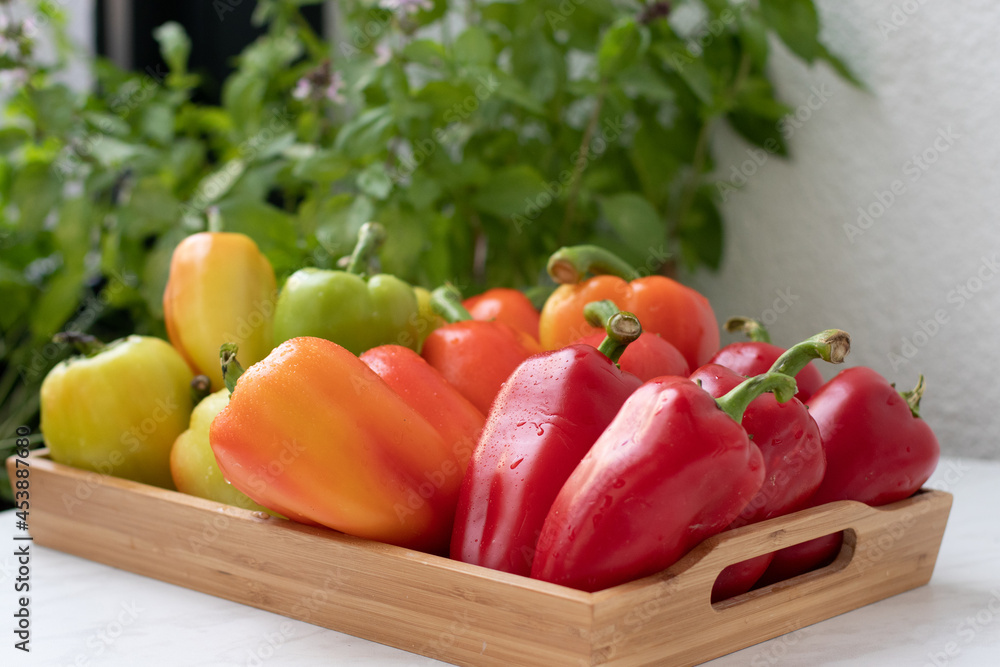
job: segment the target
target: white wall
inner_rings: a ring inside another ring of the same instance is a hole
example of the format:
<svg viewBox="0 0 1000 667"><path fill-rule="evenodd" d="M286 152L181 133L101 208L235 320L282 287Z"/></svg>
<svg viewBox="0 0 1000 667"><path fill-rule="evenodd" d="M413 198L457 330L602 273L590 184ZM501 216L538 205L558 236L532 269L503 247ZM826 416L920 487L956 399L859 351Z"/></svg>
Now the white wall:
<svg viewBox="0 0 1000 667"><path fill-rule="evenodd" d="M723 127L714 140L719 173L730 176L734 166L751 174L742 190L730 194L723 206L728 235L723 267L718 274L699 273L691 282L710 298L720 319L740 314L767 318L776 343L788 345L826 328L839 327L852 333L854 347L846 365L869 365L903 388L912 388L919 372L928 378L922 411L947 453L1000 459L1000 344L1000 227L997 223L1000 195L1000 4L987 0L896 0L890 1L819 0L825 39L873 91L869 94L847 86L824 65L806 68L780 49L772 70L782 99L798 110L804 120L791 137L792 160L770 157L759 167L748 161L747 144ZM859 223L858 208L871 209L872 217ZM830 378L836 370L827 364L823 374ZM913 159L926 153L922 167Z"/></svg>
<svg viewBox="0 0 1000 667"><path fill-rule="evenodd" d="M70 40L88 54L95 54L95 24L94 9L96 0L53 0L55 5L67 14L67 33ZM89 88L92 79L89 64L85 58L70 58L67 69L58 75L57 79L77 90L83 91ZM42 28L36 39L37 57L44 62L53 62L55 58L55 48L48 39L48 28ZM44 26L46 21L39 14L25 12L22 4L14 3L13 8L16 16L21 19L26 18Z"/></svg>

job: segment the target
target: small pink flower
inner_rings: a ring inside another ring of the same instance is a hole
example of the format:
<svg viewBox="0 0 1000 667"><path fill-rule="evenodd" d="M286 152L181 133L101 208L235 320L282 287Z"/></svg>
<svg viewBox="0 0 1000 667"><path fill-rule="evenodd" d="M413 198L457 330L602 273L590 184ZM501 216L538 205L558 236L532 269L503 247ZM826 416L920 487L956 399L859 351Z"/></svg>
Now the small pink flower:
<svg viewBox="0 0 1000 667"><path fill-rule="evenodd" d="M325 99L338 104L342 104L346 101L341 92L345 84L341 74L332 70L330 61L324 61L320 65L298 80L291 97L301 101L309 99L317 101Z"/></svg>
<svg viewBox="0 0 1000 667"><path fill-rule="evenodd" d="M343 104L346 100L340 92L344 85L344 83L340 72L334 71L330 77L330 81L325 91L326 98L331 101L338 104Z"/></svg>
<svg viewBox="0 0 1000 667"><path fill-rule="evenodd" d="M430 0L382 0L380 6L386 9L400 12L411 15L416 13L421 10L431 10L433 7L433 2Z"/></svg>
<svg viewBox="0 0 1000 667"><path fill-rule="evenodd" d="M392 50L386 45L381 43L376 45L374 51L375 57L374 64L378 67L382 67L390 62L392 55Z"/></svg>
<svg viewBox="0 0 1000 667"><path fill-rule="evenodd" d="M29 76L27 70L20 68L0 70L0 91L13 90L18 89L28 83Z"/></svg>
<svg viewBox="0 0 1000 667"><path fill-rule="evenodd" d="M313 87L311 81L306 77L304 77L299 79L293 92L292 93L293 98L299 100L304 100L309 97L312 92Z"/></svg>
<svg viewBox="0 0 1000 667"><path fill-rule="evenodd" d="M19 28L19 32L25 37L29 39L35 39L40 33L40 25L36 18L32 17L25 18Z"/></svg>

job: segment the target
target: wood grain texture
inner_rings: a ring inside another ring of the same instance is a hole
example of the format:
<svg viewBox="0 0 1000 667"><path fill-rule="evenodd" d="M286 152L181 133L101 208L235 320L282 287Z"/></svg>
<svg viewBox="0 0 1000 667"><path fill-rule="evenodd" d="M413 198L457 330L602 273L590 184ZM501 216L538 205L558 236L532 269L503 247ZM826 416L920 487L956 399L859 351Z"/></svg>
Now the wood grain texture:
<svg viewBox="0 0 1000 667"><path fill-rule="evenodd" d="M952 502L951 494L932 490L879 509L846 500L723 533L705 541L666 572L592 594L307 526L141 484L73 469L48 460L42 451L31 454L31 508L28 526L37 544L322 626L460 665L694 665L927 583L930 579ZM827 568L713 605L709 597L715 578L728 564L840 530L848 531L839 558Z"/></svg>

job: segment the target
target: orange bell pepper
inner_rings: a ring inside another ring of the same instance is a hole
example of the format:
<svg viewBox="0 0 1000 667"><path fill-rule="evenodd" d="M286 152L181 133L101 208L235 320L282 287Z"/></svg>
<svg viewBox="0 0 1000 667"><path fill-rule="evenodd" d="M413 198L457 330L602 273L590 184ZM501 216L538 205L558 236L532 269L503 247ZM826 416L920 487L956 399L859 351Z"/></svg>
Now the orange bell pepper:
<svg viewBox="0 0 1000 667"><path fill-rule="evenodd" d="M442 287L432 292L432 304L437 312L450 323L431 332L425 340L421 354L442 376L483 413L487 414L503 383L522 362L532 355L542 351L537 341L530 336L499 321L473 321L460 302L456 289Z"/></svg>
<svg viewBox="0 0 1000 667"><path fill-rule="evenodd" d="M348 534L430 552L446 554L462 476L449 473L459 467L459 460L435 428L352 353L331 341L308 336L287 340L239 376L238 364L231 365L232 346L223 346L223 359L231 392L230 403L215 417L210 429L210 442L224 477L255 502L293 520L323 525Z"/></svg>
<svg viewBox="0 0 1000 667"><path fill-rule="evenodd" d="M504 323L529 335L537 340L539 336L539 321L540 315L528 297L519 290L507 288L493 288L479 295L463 300L463 306L467 309L474 320L485 321L495 320Z"/></svg>
<svg viewBox="0 0 1000 667"><path fill-rule="evenodd" d="M485 423L485 416L432 366L413 350L397 345L383 345L368 350L359 357L413 408L425 418L436 429L451 448L459 463L458 476L463 476L469 460Z"/></svg>
<svg viewBox="0 0 1000 667"><path fill-rule="evenodd" d="M167 285L163 296L164 318L170 341L186 360L194 373L207 375L211 380L213 392L224 386L218 359L220 344L231 342L239 345L241 363L247 366L264 358L273 346L272 325L276 299L276 282L273 268L252 239L242 234L221 232L203 232L186 237L173 252Z"/></svg>
<svg viewBox="0 0 1000 667"><path fill-rule="evenodd" d="M592 301L611 300L619 309L634 313L642 323L645 331L661 335L683 354L690 368L699 368L718 350L720 338L718 322L708 300L695 290L667 277L658 275L642 277L630 266L610 252L594 246L575 246L559 249L549 260L548 269L551 276L561 284L546 301L540 317L540 343L545 350L557 349L600 331L585 320L583 312L585 305ZM598 274L584 282L580 282L588 272Z"/></svg>

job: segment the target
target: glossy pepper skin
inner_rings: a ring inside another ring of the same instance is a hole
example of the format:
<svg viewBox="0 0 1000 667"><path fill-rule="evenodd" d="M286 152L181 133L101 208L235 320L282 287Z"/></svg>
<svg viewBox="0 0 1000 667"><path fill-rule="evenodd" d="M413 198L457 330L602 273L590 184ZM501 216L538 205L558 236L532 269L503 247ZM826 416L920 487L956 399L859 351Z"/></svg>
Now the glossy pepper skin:
<svg viewBox="0 0 1000 667"><path fill-rule="evenodd" d="M89 347L88 355L70 358L54 367L43 381L40 395L41 429L53 460L70 466L167 488L173 488L169 459L174 440L187 428L192 408L189 385L193 374L182 356L165 341L154 337L130 336L103 346L92 337L65 333L63 338Z"/></svg>
<svg viewBox="0 0 1000 667"><path fill-rule="evenodd" d="M515 370L498 394L462 485L451 546L452 559L526 576L530 574L537 539L552 502L571 473L631 393L642 384L638 378L620 370L607 355L591 346L574 345L530 357ZM641 330L636 319L635 328L614 334L619 345L630 343Z"/></svg>
<svg viewBox="0 0 1000 667"><path fill-rule="evenodd" d="M483 293L464 300L463 305L469 312L473 319L480 321L499 321L527 334L537 340L539 336L539 321L540 315L528 297L519 290L507 288L493 288Z"/></svg>
<svg viewBox="0 0 1000 667"><path fill-rule="evenodd" d="M690 369L685 358L677 349L658 334L643 332L637 340L629 344L619 359L619 365L621 369L634 375L644 382L665 375L688 376ZM584 310L586 319L591 325L604 327L609 318L619 311L612 301L604 301L588 304ZM597 347L604 341L605 334L600 332L583 338L577 342Z"/></svg>
<svg viewBox="0 0 1000 667"><path fill-rule="evenodd" d="M460 484L459 476L446 474L460 465L457 457L434 428L349 350L324 339L304 337L282 342L268 357L247 369L236 382L229 403L212 422L209 440L225 478L256 502L293 520L322 525L353 535L425 551L446 553Z"/></svg>
<svg viewBox="0 0 1000 667"><path fill-rule="evenodd" d="M634 313L641 321L645 331L659 334L681 352L691 369L701 366L719 349L719 330L715 315L707 299L696 291L664 276L639 277L637 272L615 256L593 246L576 246L559 250L549 260L549 273L560 285L546 301L540 316L540 343L544 349L556 349L594 333L596 329L585 321L582 308L591 301L611 300L620 309ZM583 282L579 282L588 271L605 275L597 275Z"/></svg>
<svg viewBox="0 0 1000 667"><path fill-rule="evenodd" d="M374 223L366 223L359 233L359 240L344 272L308 267L295 272L288 278L279 295L275 311L274 341L278 343L300 336L318 337L333 341L357 355L370 348L385 344L398 344L418 350L420 342L420 314L418 300L413 288L402 280L387 274L366 275L370 258L385 237L384 228Z"/></svg>
<svg viewBox="0 0 1000 667"><path fill-rule="evenodd" d="M411 349L395 345L385 345L367 350L359 358L436 429L455 455L459 465L457 470L444 472L458 475L460 479L464 475L469 459L483 429L486 419L483 413L464 397L433 367Z"/></svg>
<svg viewBox="0 0 1000 667"><path fill-rule="evenodd" d="M821 432L827 463L826 473L818 489L808 501L810 507L840 500L856 500L872 506L884 505L909 497L919 490L936 468L940 452L938 440L928 425L919 416L919 403L924 388L922 376L915 391L901 393L876 371L866 367L855 367L844 370L822 387L809 401L809 409ZM837 534L801 544L779 551L765 576L766 581L771 582L791 577L832 561L840 550L841 536Z"/></svg>
<svg viewBox="0 0 1000 667"><path fill-rule="evenodd" d="M425 339L421 354L428 363L439 371L443 377L484 414L488 413L493 401L507 377L527 358L542 351L536 341L526 334L500 322L465 319L449 323L431 332ZM434 291L433 302L448 319L455 320L468 316L452 291L445 287Z"/></svg>
<svg viewBox="0 0 1000 667"><path fill-rule="evenodd" d="M721 365L743 376L753 376L768 371L787 350L771 343L770 336L760 323L748 318L732 318L725 323L726 330L732 332L742 331L750 337L751 341L731 343L720 350L710 359L709 363ZM794 376L798 387L796 398L805 403L823 384L823 378L814 364L809 363Z"/></svg>
<svg viewBox="0 0 1000 667"><path fill-rule="evenodd" d="M764 475L763 458L736 419L761 389L775 389L785 401L794 394L794 379L772 373L747 380L730 401L731 414L690 379L665 376L645 383L630 397L562 487L545 520L531 572L531 577L588 591L596 591L663 570L703 540L727 528L762 486Z"/></svg>
<svg viewBox="0 0 1000 667"><path fill-rule="evenodd" d="M780 404L773 395L765 394L753 400L744 412L742 424L754 444L762 451L765 469L765 479L760 491L727 529L736 528L802 509L819 486L825 474L826 462L819 428L802 402L796 398ZM842 363L850 349L850 335L843 331L834 329L822 332L783 352L769 370L774 373L778 367L796 378L798 370L811 363L810 359L822 359L831 363ZM773 558L773 554L765 554L756 558L729 566L719 576L713 589L713 602L747 592L764 573ZM718 398L732 390L745 379L741 374L716 364L707 364L693 373L690 379L700 383L705 391Z"/></svg>
<svg viewBox="0 0 1000 667"><path fill-rule="evenodd" d="M619 363L622 370L631 373L644 382L661 376L672 375L685 377L691 372L687 362L677 349L658 334L644 332L637 341L631 344L622 356ZM578 343L596 347L601 344L602 334L594 334L581 339Z"/></svg>
<svg viewBox="0 0 1000 667"><path fill-rule="evenodd" d="M171 475L177 490L183 493L250 510L267 511L226 481L219 468L209 441L209 430L212 420L229 404L229 389L223 388L200 401L191 413L189 428L179 435L172 446L170 457Z"/></svg>
<svg viewBox="0 0 1000 667"><path fill-rule="evenodd" d="M207 375L211 379L213 391L224 387L218 361L218 351L221 344L231 342L240 345L240 363L250 365L265 357L273 345L273 319L277 292L274 271L253 240L243 234L222 232L201 232L185 238L173 252L168 280L163 298L164 319L170 341L186 360L194 373Z"/></svg>
<svg viewBox="0 0 1000 667"><path fill-rule="evenodd" d="M759 493L735 522L734 528L772 518L799 508L817 490L825 471L825 459L818 427L804 404L796 398L780 404L772 394L763 394L750 403L743 416L742 424L754 444L761 450L767 475ZM714 397L720 398L743 382L745 377L727 368L714 364L708 364L694 371L690 379L701 384L702 388Z"/></svg>
<svg viewBox="0 0 1000 667"><path fill-rule="evenodd" d="M766 394L754 399L744 414L742 424L763 457L765 474L763 486L727 528L736 528L799 510L819 486L826 468L819 430L803 403L794 398L786 403L778 403L773 395ZM723 570L713 589L713 601L724 599L747 592L766 570L772 559L772 553L736 564ZM722 366L709 363L696 371L689 379L701 382L702 388L714 397L721 397L739 385L746 378Z"/></svg>

